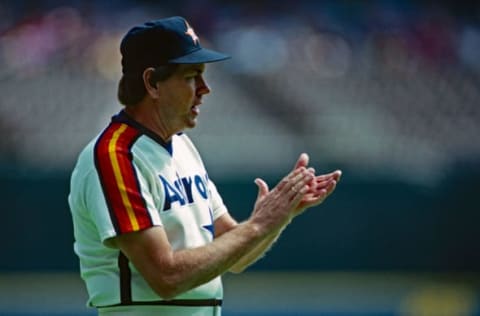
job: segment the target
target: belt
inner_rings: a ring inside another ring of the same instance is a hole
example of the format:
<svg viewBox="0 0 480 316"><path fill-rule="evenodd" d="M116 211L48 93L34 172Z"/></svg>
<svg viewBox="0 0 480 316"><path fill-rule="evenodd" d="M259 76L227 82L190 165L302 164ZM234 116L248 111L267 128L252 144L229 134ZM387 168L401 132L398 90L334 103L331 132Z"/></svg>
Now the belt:
<svg viewBox="0 0 480 316"><path fill-rule="evenodd" d="M172 300L150 301L138 301L126 302L112 305L102 306L96 306L96 308L104 308L124 306L174 306L197 307L218 306L222 306L222 299L179 299L177 300Z"/></svg>

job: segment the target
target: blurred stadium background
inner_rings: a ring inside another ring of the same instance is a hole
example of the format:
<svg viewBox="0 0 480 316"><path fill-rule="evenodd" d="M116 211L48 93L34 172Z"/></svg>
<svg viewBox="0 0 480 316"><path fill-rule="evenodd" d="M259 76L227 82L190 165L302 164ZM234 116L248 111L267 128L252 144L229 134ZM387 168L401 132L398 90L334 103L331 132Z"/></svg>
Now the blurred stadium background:
<svg viewBox="0 0 480 316"><path fill-rule="evenodd" d="M305 1L218 1L210 0L170 1L8 1L0 2L0 192L3 201L0 262L0 315L95 315L85 307L86 296L72 249L72 230L66 198L69 190L69 175L79 151L121 107L116 101L116 87L120 74L119 38L134 24L175 14L188 17L204 44L232 53L233 60L209 67L206 73L213 91L205 100L198 128L189 133L203 155L207 167L235 218L247 217L257 192L252 180L259 175L273 184L289 169L300 151L310 153L312 163L320 173L341 167L345 175L330 201L300 217L285 233L278 244L245 275L225 276L225 316L350 315L480 315L480 209L479 205L480 155L480 7L477 1Z"/></svg>

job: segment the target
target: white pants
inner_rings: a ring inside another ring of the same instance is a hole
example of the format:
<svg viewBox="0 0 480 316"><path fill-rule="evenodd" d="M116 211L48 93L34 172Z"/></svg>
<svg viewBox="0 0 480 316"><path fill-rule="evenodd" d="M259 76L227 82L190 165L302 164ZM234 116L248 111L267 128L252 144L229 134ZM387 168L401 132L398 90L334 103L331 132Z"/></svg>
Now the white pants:
<svg viewBox="0 0 480 316"><path fill-rule="evenodd" d="M98 308L98 316L166 316L221 316L221 307L219 306L194 307L176 306L117 306L119 307Z"/></svg>

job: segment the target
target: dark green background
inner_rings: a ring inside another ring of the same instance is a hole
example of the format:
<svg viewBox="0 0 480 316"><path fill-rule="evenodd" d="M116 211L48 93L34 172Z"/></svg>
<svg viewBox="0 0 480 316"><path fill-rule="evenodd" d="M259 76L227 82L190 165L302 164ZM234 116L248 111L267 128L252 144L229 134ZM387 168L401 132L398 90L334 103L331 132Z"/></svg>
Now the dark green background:
<svg viewBox="0 0 480 316"><path fill-rule="evenodd" d="M370 270L460 271L473 272L480 270L480 255L478 250L480 214L478 204L479 189L478 185L479 169L470 165L453 166L442 182L433 187L418 186L387 178L368 178L344 169L344 175L334 194L322 205L307 212L293 222L265 258L257 263L252 269L271 270ZM0 270L77 270L77 261L72 249L73 238L72 227L67 201L69 186L69 173L43 173L21 169L2 170L0 177L0 188L2 196L2 228L0 234L3 246ZM256 196L256 187L253 183L254 176L218 181L217 186L234 217L241 220L248 216ZM267 179L271 185L279 179Z"/></svg>

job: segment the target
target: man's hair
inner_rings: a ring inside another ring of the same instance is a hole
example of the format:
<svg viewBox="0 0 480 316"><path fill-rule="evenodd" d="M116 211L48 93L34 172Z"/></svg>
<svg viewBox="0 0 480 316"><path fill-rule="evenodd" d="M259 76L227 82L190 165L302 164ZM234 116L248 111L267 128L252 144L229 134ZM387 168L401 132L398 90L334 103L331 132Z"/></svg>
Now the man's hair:
<svg viewBox="0 0 480 316"><path fill-rule="evenodd" d="M120 103L126 106L132 106L137 104L143 99L147 92L143 80L142 75L134 76L124 74L119 82L117 96ZM168 65L159 66L155 68L152 74L149 84L153 85L160 81L164 81L171 77L175 72L177 70L178 64L166 64Z"/></svg>

